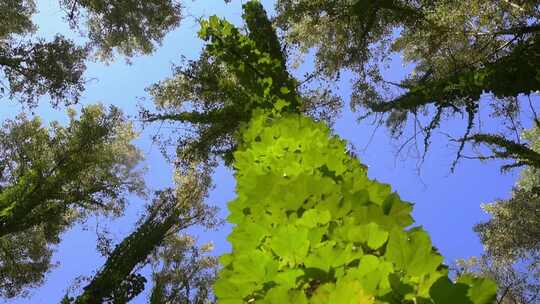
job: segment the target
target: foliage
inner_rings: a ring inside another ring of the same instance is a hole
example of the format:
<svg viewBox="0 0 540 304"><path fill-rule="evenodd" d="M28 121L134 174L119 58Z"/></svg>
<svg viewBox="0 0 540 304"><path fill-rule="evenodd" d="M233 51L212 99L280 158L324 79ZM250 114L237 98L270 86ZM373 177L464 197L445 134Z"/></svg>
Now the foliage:
<svg viewBox="0 0 540 304"><path fill-rule="evenodd" d="M242 146L235 154L235 163L238 197L229 204L230 215L227 220L236 225L229 237L234 252L220 257L224 267L214 288L220 303L241 303L253 301L263 303L491 303L496 287L491 281L464 275L455 282L449 281L447 268L442 264L443 258L434 250L427 233L420 227L405 229L414 223L410 215L412 205L403 201L385 185L368 179L365 168L345 151L345 142L330 134L326 126L296 114L287 114L282 117L262 114L255 117L242 132Z"/></svg>
<svg viewBox="0 0 540 304"><path fill-rule="evenodd" d="M540 172L536 166L531 165L524 168L521 173L521 178L517 182L517 188L522 189L526 191L537 191L536 187L540 184ZM530 143L530 149L538 153L540 152L540 125L536 124L530 129L523 132L522 137Z"/></svg>
<svg viewBox="0 0 540 304"><path fill-rule="evenodd" d="M35 37L36 26L31 19L36 12L35 0L7 0L0 3L0 74L4 80L0 84L0 97L6 96L11 99L19 99L22 103L31 107L35 106L40 96L48 94L51 98L53 105L77 103L84 88L85 80L82 73L86 70L85 61L93 51L101 59L111 61L115 50L128 57L143 54L150 54L154 49L156 44L160 43L166 34L180 22L181 5L173 0L154 0L150 1L136 0L127 1L123 0L108 1L94 0L60 0L60 5L66 13L66 18L72 28L87 32L86 37L89 41L86 46L79 46L74 42L58 34L50 41Z"/></svg>
<svg viewBox="0 0 540 304"><path fill-rule="evenodd" d="M66 296L66 302L79 304L88 303L126 303L143 291L146 281L145 277L137 273L138 268L146 265L151 254L170 236L193 225L202 225L206 227L212 227L216 225L215 214L215 209L204 204L203 200L206 196L210 183L209 172L207 166L193 166L178 179L178 188L161 191L157 193L153 203L149 207L145 215L141 220L136 230L128 236L114 249L101 269L84 289L82 294L75 299Z"/></svg>
<svg viewBox="0 0 540 304"><path fill-rule="evenodd" d="M208 42L198 60L188 62L185 67L177 67L173 76L150 87L148 91L152 95L158 112L142 111L142 118L148 122L163 121L181 122L193 127L187 131L182 130L178 145L178 158L204 160L220 155L229 163L236 145L234 134L241 124L249 120L252 110L257 107L271 108L277 103L282 108L293 108L301 105L302 112L310 114L318 119L332 121L338 112L339 102L327 89L314 90L304 89L288 72L285 65L286 59L282 53L278 38L261 4L254 2L250 2L244 6L244 17L247 21L247 34L243 33L227 21L213 17L208 21L203 21L199 36Z"/></svg>
<svg viewBox="0 0 540 304"><path fill-rule="evenodd" d="M537 189L529 191L518 188L514 190L510 199L506 200L501 200L491 204L484 205L483 208L491 217L490 221L476 225L475 229L479 234L483 244L488 252L499 260L509 262L522 258L532 258L536 260L536 267L540 267L540 223L540 202L539 194ZM540 268L536 269L540 272Z"/></svg>
<svg viewBox="0 0 540 304"><path fill-rule="evenodd" d="M120 212L125 202L122 193L143 191L143 186L140 171L134 169L142 157L139 152L130 142L135 136L131 123L127 122L120 111L113 107L107 112L101 105L84 107L81 116L78 120L72 110L69 124L66 128L55 122L51 124L51 129L43 128L39 119L8 121L5 125L0 138L1 152L0 236L18 232L39 224L45 221L54 225L47 217L63 216L71 206L79 208L83 216L85 211L102 210L106 212Z"/></svg>
<svg viewBox="0 0 540 304"><path fill-rule="evenodd" d="M0 39L4 39L14 34L25 34L36 29L30 17L36 12L36 6L34 1L28 0L26 1L14 0L12 1L2 1L0 4L0 12L2 19L2 23L0 23Z"/></svg>
<svg viewBox="0 0 540 304"><path fill-rule="evenodd" d="M4 79L0 84L0 97L7 96L12 98L20 97L22 102L28 104L35 104L37 96L48 93L55 103L63 102L70 103L78 98L83 85L82 74L85 68L83 59L86 55L86 49L74 45L72 41L68 40L58 34L51 43L41 39L34 41L21 38L30 35L35 31L36 26L31 19L36 12L36 6L34 0L8 0L0 2L0 72Z"/></svg>
<svg viewBox="0 0 540 304"><path fill-rule="evenodd" d="M89 213L98 213L118 215L122 212L125 201L124 196L127 192L142 193L144 185L139 172L135 167L141 159L139 151L130 143L136 134L118 109L112 108L108 111L99 105L84 107L79 118L71 110L69 125L65 127L54 121L49 128L43 127L39 118L29 120L22 116L15 120L5 122L0 132L0 245L2 249L0 254L1 296L14 297L27 286L34 286L42 282L44 273L50 268L51 245L59 242L59 234L78 220L84 220Z"/></svg>
<svg viewBox="0 0 540 304"><path fill-rule="evenodd" d="M215 293L220 303L458 303L492 303L496 288L492 281L471 276L460 277L455 283L449 280L442 258L433 247L426 232L419 227L407 229L413 222L410 216L411 204L404 202L385 185L368 179L365 168L348 154L345 148L345 142L331 135L328 127L298 113L302 103L288 87L277 90L267 87L251 98L255 108L248 123L243 123L237 136L238 147L234 153L238 198L229 203L230 214L227 220L235 225L229 239L233 247L232 253L220 257L223 267L214 286ZM226 64L239 58L237 50L257 37L239 36L231 24L212 16L202 27L201 35L211 42L206 49ZM245 78L246 83L255 83L262 79L267 83L273 84L272 69L265 69L266 60L260 60L251 71L263 71L258 78ZM244 6L246 22L250 26L250 9L261 5L251 0ZM247 55L249 62L235 65L241 77L251 61ZM230 37L239 42L232 45L222 37Z"/></svg>
<svg viewBox="0 0 540 304"><path fill-rule="evenodd" d="M206 244L199 247L195 244L195 239L187 235L174 235L165 239L163 245L156 250L152 257L152 272L153 286L150 298L148 303L155 304L171 304L175 303L192 304L205 304L214 302L211 290L218 264L217 258L208 255L213 248L211 244Z"/></svg>
<svg viewBox="0 0 540 304"><path fill-rule="evenodd" d="M490 278L496 282L498 286L498 290L497 303L504 304L521 304L536 303L540 296L540 285L537 279L534 279L534 272L532 275L530 270L508 262L501 263L497 261L487 253L479 258L471 258L467 260L462 260L458 261L458 273L465 274L480 275L484 277Z"/></svg>
<svg viewBox="0 0 540 304"><path fill-rule="evenodd" d="M96 212L118 215L122 212L125 202L123 195L127 192L142 192L144 183L135 167L141 158L140 152L129 142L136 136L131 125L116 108L106 111L100 105L84 108L79 121L72 113L69 126L65 128L54 122L49 129L42 127L39 119L28 120L23 115L12 121L7 121L0 132L0 273L1 278L0 295L11 298L24 292L25 288L39 285L51 266L52 245L59 243L59 234L76 221L84 219L87 214ZM60 1L70 25L75 29L88 29L88 45L82 47L58 34L50 41L34 36L37 27L32 19L37 10L34 0L8 0L0 2L0 96L19 101L24 105L34 108L42 95L49 95L53 105L78 103L85 84L83 76L86 61L93 51L102 59L110 60L115 50L128 57L140 54L148 54L180 20L180 5L173 1Z"/></svg>
<svg viewBox="0 0 540 304"><path fill-rule="evenodd" d="M82 75L86 67L84 61L87 55L87 49L77 46L70 40L58 35L50 42L40 39L33 41L15 43L14 39L4 40L0 39L0 71L3 75L4 81L0 83L0 96L7 96L11 99L19 99L22 103L32 107L36 105L39 97L46 94L50 96L53 105L64 104L69 105L77 102L84 87L84 80Z"/></svg>
<svg viewBox="0 0 540 304"><path fill-rule="evenodd" d="M425 150L430 145L432 131L439 127L446 117L460 115L466 118L466 128L463 137L457 139L459 145L455 165L468 141L497 147L502 137L508 140L500 147L504 149L510 146L510 152L501 158L515 158L514 147L527 148L527 144L508 137L520 133L520 122L516 117L523 105L516 97L520 94L530 94L540 89L539 50L540 14L537 1L480 0L468 1L409 1L397 0L379 1L303 0L297 1L279 0L276 6L277 14L276 23L284 30L286 40L305 54L314 47L316 55L316 72L325 77L335 78L344 69L353 71L356 78L351 103L353 108L363 107L367 112L364 116L375 117L380 124L385 119L394 136L398 137L404 134L405 124L410 121L418 132L423 134ZM510 133L497 136L480 136L481 130L475 129L481 99L490 99L495 108L492 114L503 119L503 123L510 125ZM405 64L414 65L413 70L405 75L405 79L397 83L384 77L381 71L396 53L400 54ZM419 116L427 113L428 123L420 123ZM499 158L500 154L494 153L490 158ZM525 155L518 155L521 160Z"/></svg>
<svg viewBox="0 0 540 304"><path fill-rule="evenodd" d="M140 54L148 54L154 51L156 44L162 41L166 33L178 25L181 17L181 4L174 0L155 0L151 1L133 0L126 1L82 0L60 0L62 7L66 10L69 23L74 28L80 28L83 23L88 28L88 36L91 46L97 48L99 56L104 59L111 59L114 49L123 55L130 57Z"/></svg>
<svg viewBox="0 0 540 304"><path fill-rule="evenodd" d="M208 42L200 58L177 70L173 77L149 88L160 113L142 112L147 122L171 120L192 125L192 132L182 137L178 147L177 188L159 191L135 230L112 250L103 266L75 299L66 295L61 303L126 303L143 291L147 279L138 271L152 261L154 286L150 299L152 303L204 303L214 301L208 289L214 280L215 260L178 232L198 223L209 228L215 226L215 210L202 203L209 189L213 156L221 156L236 169L238 199L230 203L229 221L236 225L230 237L234 252L221 257L223 268L214 287L219 303L464 303L477 304L493 302L497 290L493 282L468 273L450 281L447 268L422 227L412 227L411 204L401 200L388 186L368 179L366 169L346 151L345 142L332 135L328 126L305 115L331 121L340 101L327 90L308 91L287 70L287 57L262 6L254 0L244 5L245 32L214 16L203 22L200 37ZM535 165L536 150L520 144L521 151L496 135L470 133L480 89L488 88L498 97L509 99L521 91L537 88L537 51L535 6L526 2L519 7L518 17L504 15L498 19L477 0L458 12L466 17L443 19L452 7L450 2L396 1L280 1L302 11L317 13L292 16L301 23L306 15L312 28L284 28L290 39L305 50L316 45L329 61L320 62L318 69L329 77L348 67L360 74L355 99L373 112L391 113L390 124L399 127L408 113L433 103L437 105L436 116L425 130L427 146L431 130L438 126L444 111L468 113L470 123L463 139L508 148L495 156L522 159L520 164ZM115 107L106 113L100 106L86 108L78 121L73 114L68 128L54 123L49 131L36 120L8 121L0 144L0 234L0 280L0 290L9 298L42 281L42 274L50 268L51 244L58 244L60 232L92 212L119 214L123 208L125 191L141 191L142 183L135 167L141 155L130 143L135 133ZM68 21L75 30L85 23L90 44L83 48L59 36L52 41L24 39L36 28L30 20L36 9L32 0L12 0L0 14L7 20L0 24L0 69L9 83L3 85L11 99L21 95L23 103L34 106L38 97L48 93L56 104L77 102L84 85L84 62L93 50L102 60L110 60L116 51L127 56L149 53L180 20L180 4L171 0L139 1L61 0ZM384 84L372 57L387 58L390 50L398 50L417 63L416 73L399 85L410 92L388 102L380 96L377 85ZM494 34L495 38L472 42L460 36L456 41L449 32L480 16L476 29L492 31L493 22L501 22L508 27ZM418 51L415 45L421 39L442 44L466 66L448 70L448 55ZM404 30L396 43L388 44L392 31L401 26ZM474 49L483 60L470 63L465 55ZM516 87L501 85L501 79L516 76ZM283 26L291 16L283 9L277 23ZM324 18L336 27L327 29L316 25ZM511 63L520 67L516 71L501 68ZM534 22L516 29L514 25L525 20ZM330 38L332 45L321 47L320 42ZM330 32L305 35L312 29ZM375 43L381 47L378 53L369 48ZM510 42L505 35L521 36Z"/></svg>
<svg viewBox="0 0 540 304"><path fill-rule="evenodd" d="M508 298L508 303L532 303L540 297L540 206L539 169L535 166L526 166L522 172L521 176L513 190L510 198L483 205L483 209L492 217L487 221L474 226L485 248L485 256L472 265L479 265L479 272L486 273L495 279L501 287L500 298ZM539 130L537 126L525 132L524 136L531 144L532 151L540 151Z"/></svg>
<svg viewBox="0 0 540 304"><path fill-rule="evenodd" d="M60 241L57 234L53 231L47 230L42 225L34 227L13 235L8 235L0 238L0 296L4 298L11 298L17 296L26 296L29 289L36 287L43 283L46 274L54 265L51 264L51 259L52 253L51 244L55 244Z"/></svg>

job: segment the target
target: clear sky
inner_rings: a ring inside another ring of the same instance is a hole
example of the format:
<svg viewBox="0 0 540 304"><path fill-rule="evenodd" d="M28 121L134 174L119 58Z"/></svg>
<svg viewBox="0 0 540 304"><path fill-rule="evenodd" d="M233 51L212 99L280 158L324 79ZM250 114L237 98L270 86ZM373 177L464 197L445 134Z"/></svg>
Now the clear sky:
<svg viewBox="0 0 540 304"><path fill-rule="evenodd" d="M501 175L498 162L491 162L483 164L477 161L462 161L453 174L448 170L457 150L451 147L443 136L435 136L432 148L418 174L415 158L396 157L397 145L391 141L386 130L381 127L370 140L374 127L367 123L358 123L355 115L345 106L343 113L335 125L335 132L354 145L362 162L369 166L369 176L382 182L391 184L403 199L415 203L414 217L417 225L423 226L430 234L434 243L449 263L457 259L480 254L482 249L478 239L472 230L474 224L486 218L479 204L508 196L517 173ZM99 102L120 106L126 113L137 116L137 103L149 106L151 102L143 89L171 74L171 63L180 63L180 55L195 59L203 44L195 37L198 27L195 17L207 17L214 14L225 17L237 25L241 23L240 0L226 6L223 1L207 0L192 1L185 0L185 18L179 29L169 34L162 45L153 55L133 59L130 66L120 57L112 64L90 63L86 76L93 80L88 84L83 100L83 104ZM50 272L44 285L32 291L29 298L12 300L8 303L57 303L78 276L91 276L105 261L97 252L95 230L101 227L108 227L117 243L133 230L135 222L141 214L144 202L133 197L124 217L111 221L102 218L89 220L87 224L75 227L63 235L63 239L54 256L58 266ZM149 168L145 179L152 189L163 188L171 184L171 168L160 155L158 147L151 143L150 137L158 132L167 133L173 130L155 125L143 130L137 144L146 155L145 165ZM63 14L57 6L57 1L41 0L37 3L41 13L34 19L40 28L38 34L49 37L58 32L69 33L67 26L61 21ZM226 202L234 198L234 180L229 169L220 166L214 176L215 187L208 202L220 206L222 215L226 216ZM216 255L230 249L225 239L230 227L226 226L216 231L189 230L202 242L213 241ZM46 121L55 120L66 121L65 109L51 110L45 98L36 112ZM3 100L0 109L0 119L17 115L18 105ZM405 71L397 55L396 60L386 72L389 77L399 79ZM347 101L351 91L349 80L345 77L339 84L339 92ZM453 122L448 125L449 132L458 132L465 127L459 122ZM135 299L132 303L146 303L146 292ZM261 1L270 10L273 6L273 0Z"/></svg>

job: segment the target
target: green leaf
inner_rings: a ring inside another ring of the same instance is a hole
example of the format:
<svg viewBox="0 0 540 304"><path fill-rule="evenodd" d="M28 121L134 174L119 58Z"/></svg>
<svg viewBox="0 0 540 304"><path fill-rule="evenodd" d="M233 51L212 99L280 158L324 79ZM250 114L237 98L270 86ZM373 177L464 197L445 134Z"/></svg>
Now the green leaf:
<svg viewBox="0 0 540 304"><path fill-rule="evenodd" d="M298 227L291 225L279 226L272 235L269 244L270 249L281 259L287 264L294 266L302 263L307 254L309 249L308 232L307 228Z"/></svg>
<svg viewBox="0 0 540 304"><path fill-rule="evenodd" d="M433 299L435 303L440 304L453 304L457 303L464 304L472 304L471 300L467 297L468 287L466 284L461 283L455 284L450 281L447 277L442 277L434 283L430 289L430 295Z"/></svg>
<svg viewBox="0 0 540 304"><path fill-rule="evenodd" d="M365 242L370 248L375 250L379 248L386 243L389 233L381 228L375 223L370 223L366 225L356 226L351 226L348 232L348 239L354 242Z"/></svg>
<svg viewBox="0 0 540 304"><path fill-rule="evenodd" d="M468 275L464 275L458 278L457 283L462 283L468 285L469 287L467 294L469 299L471 299L474 304L486 304L493 303L496 298L496 294L497 288L496 284L491 280L483 278L478 278Z"/></svg>
<svg viewBox="0 0 540 304"><path fill-rule="evenodd" d="M262 239L268 232L262 227L252 222L247 221L244 223L234 228L231 233L228 237L228 240L234 244L233 249L238 251L242 251L257 247L260 243Z"/></svg>
<svg viewBox="0 0 540 304"><path fill-rule="evenodd" d="M213 287L213 290L216 296L220 299L220 303L240 304L244 303L243 299L246 295L246 290L251 290L254 284L249 282L240 283L229 280L220 279L216 281Z"/></svg>
<svg viewBox="0 0 540 304"><path fill-rule="evenodd" d="M329 299L328 303L343 304L371 304L375 303L373 296L366 293L363 289L358 281L350 280L339 280L337 284L335 289L331 292L328 298Z"/></svg>
<svg viewBox="0 0 540 304"><path fill-rule="evenodd" d="M426 232L420 229L416 228L408 232L404 232L394 229L390 235L386 250L385 257L390 261L395 263L397 267L406 271L409 275L416 276L422 276L436 271L437 267L441 264L442 260L441 256L434 252L430 239Z"/></svg>
<svg viewBox="0 0 540 304"><path fill-rule="evenodd" d="M411 216L412 208L412 204L402 201L396 193L392 193L384 201L382 207L385 214L391 217L394 222L399 226L406 227L410 225L414 222Z"/></svg>
<svg viewBox="0 0 540 304"><path fill-rule="evenodd" d="M232 280L239 282L253 282L261 285L267 281L271 281L277 273L278 267L278 262L274 260L270 253L259 250L252 250L250 251L245 251L234 255L233 268L234 274Z"/></svg>
<svg viewBox="0 0 540 304"><path fill-rule="evenodd" d="M308 228L314 228L318 226L319 225L324 225L328 223L331 219L331 215L329 211L328 210L322 211L315 209L310 209L305 212L299 220L297 220L297 225L304 226Z"/></svg>
<svg viewBox="0 0 540 304"><path fill-rule="evenodd" d="M371 181L369 186L368 188L368 192L370 201L378 205L382 205L385 199L391 194L391 190L389 185L385 184L382 184L375 181Z"/></svg>
<svg viewBox="0 0 540 304"><path fill-rule="evenodd" d="M274 304L292 303L297 304L307 304L308 300L303 292L294 290L290 290L282 286L278 286L270 289L267 293L265 299L264 297L263 303Z"/></svg>
<svg viewBox="0 0 540 304"><path fill-rule="evenodd" d="M285 107L289 106L291 104L283 99L279 99L275 102L274 107L278 112L280 111Z"/></svg>
<svg viewBox="0 0 540 304"><path fill-rule="evenodd" d="M360 260L358 267L348 270L346 275L349 279L353 279L358 281L366 292L375 294L377 290L384 291L390 286L388 279L388 275L392 273L394 269L391 264L373 255L364 255Z"/></svg>
<svg viewBox="0 0 540 304"><path fill-rule="evenodd" d="M274 280L278 285L291 289L297 287L297 280L302 276L305 274L303 270L298 268L296 269L292 269L288 268L283 271L278 273L275 277Z"/></svg>

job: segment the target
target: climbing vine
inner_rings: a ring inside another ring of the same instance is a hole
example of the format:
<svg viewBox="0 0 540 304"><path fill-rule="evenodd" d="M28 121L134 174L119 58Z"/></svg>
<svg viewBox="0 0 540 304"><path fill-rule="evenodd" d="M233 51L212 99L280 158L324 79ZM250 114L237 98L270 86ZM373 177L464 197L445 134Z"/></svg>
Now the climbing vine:
<svg viewBox="0 0 540 304"><path fill-rule="evenodd" d="M448 268L442 264L443 258L434 248L426 231L419 227L408 228L414 223L411 217L412 205L401 200L387 185L368 179L365 167L347 153L345 142L332 134L327 126L297 114L271 115L260 111L242 132L243 145L234 153L237 185L237 198L229 203L229 222L236 225L228 239L232 244L233 252L220 257L223 268L214 289L220 303L355 303L492 303L497 289L492 281L464 275L453 282L448 277Z"/></svg>
<svg viewBox="0 0 540 304"><path fill-rule="evenodd" d="M229 203L228 221L235 226L228 238L232 245L232 252L221 256L222 269L213 290L221 304L247 303L359 303L492 303L495 298L496 285L488 279L465 276L451 280L441 255L434 249L427 232L420 227L413 227L412 204L403 201L387 185L368 178L365 166L347 152L345 141L335 136L327 126L301 114L297 109L301 99L291 87L293 77L276 72L284 65L275 63L276 57L268 52L257 50L258 43L248 35L242 34L228 22L214 17L202 24L201 37L210 42L207 51L228 66L237 67L236 73L251 86L262 88L256 97L249 120L242 125L237 133L238 146L233 154L237 197ZM253 1L245 5L245 19L256 14L249 14L259 3ZM272 75L285 75L290 78L278 82L273 80Z"/></svg>

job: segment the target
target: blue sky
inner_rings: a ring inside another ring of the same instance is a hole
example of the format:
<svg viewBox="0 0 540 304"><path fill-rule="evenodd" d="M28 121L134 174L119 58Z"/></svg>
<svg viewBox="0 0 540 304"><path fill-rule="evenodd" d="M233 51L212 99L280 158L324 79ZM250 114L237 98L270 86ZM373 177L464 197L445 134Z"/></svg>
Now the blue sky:
<svg viewBox="0 0 540 304"><path fill-rule="evenodd" d="M335 126L335 132L355 146L362 162L369 166L369 176L390 185L405 200L415 203L414 217L417 225L423 226L430 234L434 243L449 262L462 258L480 254L482 249L478 239L472 230L474 224L486 218L479 204L508 196L517 173L501 175L498 162L462 161L452 175L449 169L456 152L442 136L436 136L419 175L415 159L411 158L396 157L396 143L391 141L386 130L381 127L369 143L374 127L366 123L357 123L355 114L351 113L346 106ZM87 77L93 80L88 84L83 99L83 104L99 102L120 106L127 114L137 115L137 102L149 106L151 102L144 90L148 86L171 75L171 64L180 62L180 55L195 59L203 44L196 37L198 26L194 17L207 17L214 14L225 17L236 24L241 24L241 10L239 0L225 6L224 1L202 0L194 2L186 0L186 16L180 28L169 34L155 53L150 56L135 58L129 66L121 57L108 66L96 61L88 65ZM124 217L115 220L91 219L85 225L75 227L63 235L63 241L57 249L53 259L60 264L49 275L43 286L32 291L29 298L12 300L8 303L57 303L77 276L90 276L105 262L95 249L95 227L108 227L115 241L119 241L133 230L135 222L141 214L144 201L133 197ZM145 179L152 189L163 188L171 184L171 168L162 157L157 146L151 143L150 137L158 132L168 132L172 130L154 125L143 130L137 144L146 156L145 165L149 168ZM67 26L61 21L63 14L56 5L57 1L37 0L40 13L34 20L40 27L39 34L48 37L58 32L69 32ZM226 202L234 198L234 180L229 169L220 166L214 176L215 187L208 201L220 207L222 216L226 214ZM226 226L216 231L189 230L202 242L213 241L216 255L226 251L230 248L225 239L230 227ZM51 110L45 98L36 112L46 121L55 120L66 121L65 109ZM16 104L3 101L0 111L0 119L15 116L20 109ZM398 55L395 61L385 73L390 77L399 78L404 72ZM338 85L340 94L347 100L351 90L350 80L344 77ZM447 129L456 132L465 128L460 121L449 123ZM146 303L146 292L131 303ZM273 0L261 1L269 10L273 5Z"/></svg>

